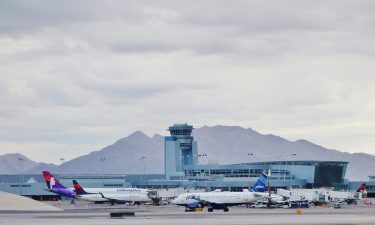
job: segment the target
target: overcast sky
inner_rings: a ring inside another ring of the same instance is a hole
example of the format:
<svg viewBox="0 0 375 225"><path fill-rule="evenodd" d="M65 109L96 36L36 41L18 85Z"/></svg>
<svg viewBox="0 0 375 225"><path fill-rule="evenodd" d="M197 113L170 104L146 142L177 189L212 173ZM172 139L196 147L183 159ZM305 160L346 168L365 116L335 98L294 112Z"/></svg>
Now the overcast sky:
<svg viewBox="0 0 375 225"><path fill-rule="evenodd" d="M139 129L151 136L156 133L167 135L167 127L174 123L186 122L197 127L219 125L237 125L266 134L272 133L291 140L306 139L322 146L349 152L375 152L375 1L367 1L259 1L76 1L1 0L0 5L0 154L19 152L36 161L59 163L59 157L70 159L102 148Z"/></svg>

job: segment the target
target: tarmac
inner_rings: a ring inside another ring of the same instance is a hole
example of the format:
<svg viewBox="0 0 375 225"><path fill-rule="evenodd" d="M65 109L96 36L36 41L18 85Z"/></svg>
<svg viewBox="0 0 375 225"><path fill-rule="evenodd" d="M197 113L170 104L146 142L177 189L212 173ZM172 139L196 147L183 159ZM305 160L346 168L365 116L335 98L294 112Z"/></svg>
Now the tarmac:
<svg viewBox="0 0 375 225"><path fill-rule="evenodd" d="M335 209L332 207L311 207L307 209L301 209L302 213L298 215L296 209L284 209L280 208L268 209L256 209L241 207L231 207L229 212L224 212L220 210L209 213L206 209L201 212L184 212L184 207L170 205L164 206L131 206L117 205L113 206L105 205L96 205L84 202L79 202L75 205L72 205L67 202L54 202L53 205L65 210L52 212L8 211L4 212L0 212L0 224L24 225L41 225L45 224L64 225L88 224L92 225L107 224L132 224L136 225L141 224L186 225L196 224L203 225L238 225L261 224L276 224L280 225L295 224L299 224L310 225L315 224L336 225L340 224L355 225L375 225L375 207L370 207L363 205L342 205L342 209ZM135 216L116 219L110 218L110 212L135 212Z"/></svg>

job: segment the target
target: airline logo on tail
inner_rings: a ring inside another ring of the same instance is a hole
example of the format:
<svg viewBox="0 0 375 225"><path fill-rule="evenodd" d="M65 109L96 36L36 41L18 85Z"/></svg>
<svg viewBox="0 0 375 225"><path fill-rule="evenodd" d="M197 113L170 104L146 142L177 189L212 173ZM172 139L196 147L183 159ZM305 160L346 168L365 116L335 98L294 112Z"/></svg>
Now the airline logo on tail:
<svg viewBox="0 0 375 225"><path fill-rule="evenodd" d="M55 193L59 195L69 197L74 198L75 194L75 192L59 183L58 179L53 176L49 171L43 171L43 175L48 189L48 191Z"/></svg>
<svg viewBox="0 0 375 225"><path fill-rule="evenodd" d="M57 178L54 178L52 174L48 171L43 171L43 175L48 188L49 189L61 188L65 188L64 186L60 184Z"/></svg>
<svg viewBox="0 0 375 225"><path fill-rule="evenodd" d="M364 192L366 189L366 183L364 183L360 186L359 187L357 190L357 192Z"/></svg>
<svg viewBox="0 0 375 225"><path fill-rule="evenodd" d="M270 175L270 171L269 170L267 175L267 171L263 171L259 178L257 180L253 187L250 188L251 192L265 192L266 190L266 184L267 180Z"/></svg>
<svg viewBox="0 0 375 225"><path fill-rule="evenodd" d="M75 191L77 195L90 194L86 192L76 180L73 180L74 191Z"/></svg>

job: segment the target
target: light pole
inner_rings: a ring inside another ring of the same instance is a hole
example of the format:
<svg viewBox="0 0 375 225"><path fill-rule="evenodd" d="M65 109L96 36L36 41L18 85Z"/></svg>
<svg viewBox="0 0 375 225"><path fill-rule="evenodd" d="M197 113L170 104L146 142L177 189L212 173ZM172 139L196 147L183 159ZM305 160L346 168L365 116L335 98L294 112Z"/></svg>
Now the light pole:
<svg viewBox="0 0 375 225"><path fill-rule="evenodd" d="M104 175L104 163L106 159L105 157L101 157L100 159L102 166L102 178Z"/></svg>
<svg viewBox="0 0 375 225"><path fill-rule="evenodd" d="M143 156L138 160L141 160L143 164L143 177L142 181L144 182L145 180L145 184L147 190L147 179L145 179L145 158L147 157Z"/></svg>
<svg viewBox="0 0 375 225"><path fill-rule="evenodd" d="M287 158L285 161L284 172L284 180L285 182L286 174L287 162Z"/></svg>
<svg viewBox="0 0 375 225"><path fill-rule="evenodd" d="M203 154L199 154L198 157L204 157L208 155L204 153ZM202 160L203 160L203 159L202 158Z"/></svg>
<svg viewBox="0 0 375 225"><path fill-rule="evenodd" d="M285 161L284 170L284 174L283 179L285 182L286 178L286 174L287 162L288 158L286 158ZM297 154L293 153L292 154L280 155L279 156L281 157L294 156ZM281 162L280 160L280 164L281 166Z"/></svg>
<svg viewBox="0 0 375 225"><path fill-rule="evenodd" d="M264 160L264 164L267 168L267 163L269 164L269 168L267 169L271 170L272 162L272 158L276 158L285 157L292 155L292 154L288 154L272 155L259 155L257 154L258 158L257 156L256 159L262 158L260 159ZM278 167L279 172L278 179L280 179L280 164ZM252 153L248 153L248 156L254 156L256 155ZM285 179L285 172L284 174L284 181ZM286 168L286 163L285 165L285 170ZM294 156L296 154L294 153L293 153ZM287 160L284 161L287 162ZM280 162L281 164L281 159ZM267 159L268 157L268 161Z"/></svg>
<svg viewBox="0 0 375 225"><path fill-rule="evenodd" d="M19 159L18 157L18 159L20 163L20 171L22 174L22 179L20 183L20 188L19 192L20 190L20 195L22 195L22 191L24 180L23 164L24 160L21 156Z"/></svg>
<svg viewBox="0 0 375 225"><path fill-rule="evenodd" d="M59 160L60 160L60 164L59 168L61 168L61 165L64 163L65 159L64 157L60 157ZM60 170L61 172L61 169Z"/></svg>
<svg viewBox="0 0 375 225"><path fill-rule="evenodd" d="M197 166L198 162L196 161L197 157L197 155L193 154L193 158L192 162L194 166L193 170L192 170L193 172L189 175L191 176L195 177L193 178L195 179L197 175ZM195 176L194 174L195 172Z"/></svg>
<svg viewBox="0 0 375 225"><path fill-rule="evenodd" d="M283 156L281 155L273 156L267 155L263 155L251 153L248 153L248 156L255 157L255 159L260 159L264 161L263 163L267 169L267 170L271 170L272 162L271 163L272 158L277 157ZM267 167L267 162L269 165L269 167ZM268 161L267 159L268 157ZM260 165L262 165L261 163Z"/></svg>
<svg viewBox="0 0 375 225"><path fill-rule="evenodd" d="M202 178L202 173L201 173L202 171L200 171L201 181L203 184L203 186L205 182L206 186L205 184L206 188L207 191L207 185L208 185L206 181L206 167L204 163L204 158L208 156L207 155L206 153L201 153L203 154L200 154L197 156L202 158L201 163L203 171L203 177ZM200 185L202 185L201 183Z"/></svg>
<svg viewBox="0 0 375 225"><path fill-rule="evenodd" d="M101 157L100 160L100 161L102 165L102 184L104 187L104 163L106 159L105 157Z"/></svg>
<svg viewBox="0 0 375 225"><path fill-rule="evenodd" d="M291 180L293 176L294 170L293 172L294 166L294 158L296 155L296 153L292 153L292 158L293 158L291 171L290 182L289 186L291 186ZM289 188L290 190L290 187Z"/></svg>
<svg viewBox="0 0 375 225"><path fill-rule="evenodd" d="M188 167L185 167L183 173L184 171L184 181L186 178L186 171L190 171L189 170L190 165L191 167L190 159L191 161L190 157L191 159L190 155L185 156L187 157L187 161L186 159L187 163L186 162L187 166ZM186 168L187 170L185 171Z"/></svg>
<svg viewBox="0 0 375 225"><path fill-rule="evenodd" d="M183 174L182 176L184 165L184 154L183 156L181 151L181 158L180 161L181 161L180 165L181 163L180 168L180 180L184 179L183 178Z"/></svg>
<svg viewBox="0 0 375 225"><path fill-rule="evenodd" d="M206 170L205 172L206 167L205 169L203 162L204 164L204 157L207 157L207 154L203 153L204 154L199 154L198 157L202 157L202 162L201 162L203 166L204 176L206 176Z"/></svg>
<svg viewBox="0 0 375 225"><path fill-rule="evenodd" d="M251 174L250 176L251 172L250 174L250 168L251 166L250 165L252 160L251 159L252 155L253 157L253 153L248 153L247 155L249 156L249 160L248 175L250 181L251 179Z"/></svg>

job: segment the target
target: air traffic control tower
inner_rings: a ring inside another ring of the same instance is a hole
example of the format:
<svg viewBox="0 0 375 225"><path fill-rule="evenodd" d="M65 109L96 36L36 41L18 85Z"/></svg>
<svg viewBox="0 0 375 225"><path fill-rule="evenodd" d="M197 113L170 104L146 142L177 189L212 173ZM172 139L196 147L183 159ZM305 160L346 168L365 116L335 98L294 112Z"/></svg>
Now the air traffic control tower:
<svg viewBox="0 0 375 225"><path fill-rule="evenodd" d="M197 143L191 135L193 128L193 126L186 124L175 124L169 127L170 135L165 137L165 174L167 180L176 180L180 179L184 174L184 168L188 166L196 166L198 157L197 150Z"/></svg>

